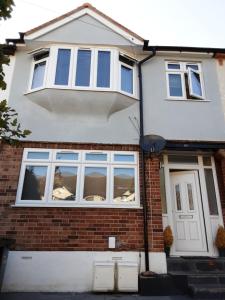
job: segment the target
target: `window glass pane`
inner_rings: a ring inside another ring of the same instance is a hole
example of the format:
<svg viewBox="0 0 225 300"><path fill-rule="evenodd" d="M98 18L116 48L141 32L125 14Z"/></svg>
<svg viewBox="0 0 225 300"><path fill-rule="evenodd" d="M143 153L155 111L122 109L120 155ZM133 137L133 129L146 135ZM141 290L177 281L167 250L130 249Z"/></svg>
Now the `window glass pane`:
<svg viewBox="0 0 225 300"><path fill-rule="evenodd" d="M88 161L107 161L107 154L102 154L92 153L89 153L85 154L85 159Z"/></svg>
<svg viewBox="0 0 225 300"><path fill-rule="evenodd" d="M133 92L133 69L128 68L122 65L121 68L121 90L132 94Z"/></svg>
<svg viewBox="0 0 225 300"><path fill-rule="evenodd" d="M203 165L206 166L211 166L212 162L211 164L211 156L203 156Z"/></svg>
<svg viewBox="0 0 225 300"><path fill-rule="evenodd" d="M114 202L131 202L135 201L135 170L132 168L114 168L114 195L113 193Z"/></svg>
<svg viewBox="0 0 225 300"><path fill-rule="evenodd" d="M68 153L58 152L56 155L56 159L59 160L78 160L78 153L72 153L74 152Z"/></svg>
<svg viewBox="0 0 225 300"><path fill-rule="evenodd" d="M47 166L26 166L22 193L21 200L43 200L44 198L46 180L47 170Z"/></svg>
<svg viewBox="0 0 225 300"><path fill-rule="evenodd" d="M200 74L196 72L192 71L190 71L190 75L191 79L190 77L192 88L192 93L195 95L202 96L202 91L200 78Z"/></svg>
<svg viewBox="0 0 225 300"><path fill-rule="evenodd" d="M120 154L115 154L114 157L114 161L117 162L134 162L135 158L134 159L134 155Z"/></svg>
<svg viewBox="0 0 225 300"><path fill-rule="evenodd" d="M199 70L198 65L192 64L187 64L186 67L186 69L190 68L196 70L198 70L198 68Z"/></svg>
<svg viewBox="0 0 225 300"><path fill-rule="evenodd" d="M172 155L168 155L168 159L169 163L185 163L190 164L188 163L193 164L191 163L195 164L198 164L198 157L196 156L186 156Z"/></svg>
<svg viewBox="0 0 225 300"><path fill-rule="evenodd" d="M89 86L90 84L90 77L91 59L91 50L78 50L77 59L76 76L76 80L75 85L78 86Z"/></svg>
<svg viewBox="0 0 225 300"><path fill-rule="evenodd" d="M106 200L106 184L107 172L107 168L103 167L85 167L84 189L83 194L83 198L87 201L101 202Z"/></svg>
<svg viewBox="0 0 225 300"><path fill-rule="evenodd" d="M52 199L55 200L75 200L76 198L76 194L77 174L77 167L67 166L56 166L55 169L54 181L52 195Z"/></svg>
<svg viewBox="0 0 225 300"><path fill-rule="evenodd" d="M178 64L168 63L167 66L168 69L180 69L180 64Z"/></svg>
<svg viewBox="0 0 225 300"><path fill-rule="evenodd" d="M204 170L205 174L206 186L207 189L208 201L210 213L212 215L218 215L218 210L216 198L215 188L214 184L213 173L211 169L206 169Z"/></svg>
<svg viewBox="0 0 225 300"><path fill-rule="evenodd" d="M70 66L70 62L71 50L69 49L59 49L58 52L57 63L55 80L55 84L58 85L68 85L69 71Z"/></svg>
<svg viewBox="0 0 225 300"><path fill-rule="evenodd" d="M46 61L42 61L44 62L37 63L35 64L34 69L33 75L32 84L31 88L34 89L40 87L44 86L43 85L45 72L46 65Z"/></svg>
<svg viewBox="0 0 225 300"><path fill-rule="evenodd" d="M180 190L180 186L178 183L176 186L175 184L175 189L176 203L177 210L180 211L182 210L181 205L181 197Z"/></svg>
<svg viewBox="0 0 225 300"><path fill-rule="evenodd" d="M188 183L187 186L188 197L189 203L189 208L190 210L194 210L193 194L192 189L192 184Z"/></svg>
<svg viewBox="0 0 225 300"><path fill-rule="evenodd" d="M27 155L27 159L49 159L49 152L33 152L29 151Z"/></svg>
<svg viewBox="0 0 225 300"><path fill-rule="evenodd" d="M110 52L108 51L98 51L98 60L97 79L97 87L110 87Z"/></svg>
<svg viewBox="0 0 225 300"><path fill-rule="evenodd" d="M162 209L162 213L166 214L167 212L166 194L165 183L165 181L164 168L160 168L160 191L161 197Z"/></svg>
<svg viewBox="0 0 225 300"><path fill-rule="evenodd" d="M178 96L183 96L182 87L181 75L179 74L169 74L169 90L170 96L175 96L180 97Z"/></svg>

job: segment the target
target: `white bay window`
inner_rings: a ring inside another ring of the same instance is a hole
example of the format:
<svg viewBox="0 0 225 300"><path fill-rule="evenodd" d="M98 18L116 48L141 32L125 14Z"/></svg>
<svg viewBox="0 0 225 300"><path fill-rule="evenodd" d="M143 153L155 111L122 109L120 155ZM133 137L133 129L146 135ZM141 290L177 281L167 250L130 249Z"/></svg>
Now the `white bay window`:
<svg viewBox="0 0 225 300"><path fill-rule="evenodd" d="M122 207L133 206L137 207L139 205L138 192L138 158L136 152L91 151L59 150L43 149L25 149L24 151L17 196L17 205L38 206L97 206Z"/></svg>
<svg viewBox="0 0 225 300"><path fill-rule="evenodd" d="M118 91L129 96L137 97L137 91L135 79L136 77L136 67L134 59L121 53L116 49L109 49L105 48L99 49L98 48L63 46L52 46L48 51L48 59L45 55L42 59L42 49L37 50L38 56L40 56L37 61L35 54L31 53L33 55L34 65L32 68L31 82L29 88L29 92L39 89L48 88L78 90ZM47 70L47 58L49 66Z"/></svg>

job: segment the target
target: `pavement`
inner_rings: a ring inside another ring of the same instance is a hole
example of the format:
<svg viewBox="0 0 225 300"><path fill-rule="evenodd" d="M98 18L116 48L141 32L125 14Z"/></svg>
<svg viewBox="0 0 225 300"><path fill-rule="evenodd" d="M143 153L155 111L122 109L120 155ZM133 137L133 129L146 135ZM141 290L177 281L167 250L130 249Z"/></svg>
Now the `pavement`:
<svg viewBox="0 0 225 300"><path fill-rule="evenodd" d="M18 293L0 293L0 300L188 300L193 299L187 296L142 296L135 294L103 294L83 293L43 293L45 292L39 293L33 293L25 292L27 293L22 293L16 292Z"/></svg>

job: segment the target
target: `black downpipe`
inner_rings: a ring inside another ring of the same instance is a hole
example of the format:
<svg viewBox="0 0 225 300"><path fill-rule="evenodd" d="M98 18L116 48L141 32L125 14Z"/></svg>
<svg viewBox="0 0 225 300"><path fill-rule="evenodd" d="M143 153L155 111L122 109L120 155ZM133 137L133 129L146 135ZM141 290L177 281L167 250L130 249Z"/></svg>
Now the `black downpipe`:
<svg viewBox="0 0 225 300"><path fill-rule="evenodd" d="M155 56L156 52L154 48L151 54L142 60L138 62L138 66L139 88L139 103L140 125L140 138L139 143L141 151L141 162L142 166L141 170L142 184L142 197L143 211L144 233L144 241L145 263L145 270L149 272L149 254L148 249L149 249L148 228L148 209L146 201L146 187L145 166L145 156L144 151L141 146L141 142L144 136L144 130L143 109L143 96L142 75L142 70L141 68L143 63Z"/></svg>

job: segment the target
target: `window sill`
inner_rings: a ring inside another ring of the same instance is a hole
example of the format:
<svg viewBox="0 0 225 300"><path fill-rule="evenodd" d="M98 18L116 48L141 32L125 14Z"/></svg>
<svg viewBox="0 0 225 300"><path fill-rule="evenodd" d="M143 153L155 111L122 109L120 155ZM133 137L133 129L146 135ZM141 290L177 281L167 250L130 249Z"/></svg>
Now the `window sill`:
<svg viewBox="0 0 225 300"><path fill-rule="evenodd" d="M118 209L116 208L125 209L142 209L142 206L138 205L120 205L122 204L114 205L102 205L94 204L90 205L82 204L84 205L79 204L75 205L69 204L45 204L37 203L39 204L29 203L25 204L21 203L18 203L10 206L13 208L25 207L29 208L33 207L44 208L103 208Z"/></svg>
<svg viewBox="0 0 225 300"><path fill-rule="evenodd" d="M200 99L182 99L184 98L179 99L167 98L164 100L169 101L173 101L184 102L188 103L189 102L202 102L200 103L208 102L212 102L212 100Z"/></svg>

